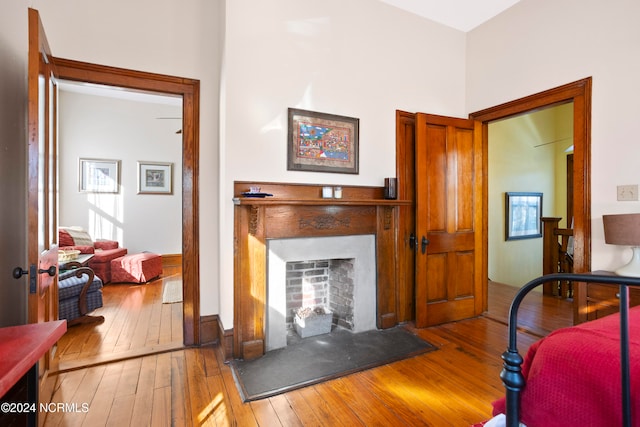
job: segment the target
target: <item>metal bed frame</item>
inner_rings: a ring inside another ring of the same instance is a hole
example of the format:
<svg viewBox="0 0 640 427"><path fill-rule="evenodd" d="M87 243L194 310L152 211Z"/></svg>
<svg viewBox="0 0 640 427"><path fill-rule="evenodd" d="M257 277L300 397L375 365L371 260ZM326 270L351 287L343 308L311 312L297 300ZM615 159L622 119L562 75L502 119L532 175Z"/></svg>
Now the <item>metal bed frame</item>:
<svg viewBox="0 0 640 427"><path fill-rule="evenodd" d="M629 286L640 286L640 277L629 277L595 272L597 273L557 273L541 276L525 284L518 292L512 302L509 313L509 341L507 350L502 354L503 366L500 377L506 390L506 427L518 427L520 418L520 394L526 383L521 371L523 360L517 349L517 313L520 305L525 296L533 289L542 284L552 281L561 281L597 283L619 285L620 305L620 336L623 426L628 427L632 426L631 409L629 355L629 321L628 317L629 305Z"/></svg>

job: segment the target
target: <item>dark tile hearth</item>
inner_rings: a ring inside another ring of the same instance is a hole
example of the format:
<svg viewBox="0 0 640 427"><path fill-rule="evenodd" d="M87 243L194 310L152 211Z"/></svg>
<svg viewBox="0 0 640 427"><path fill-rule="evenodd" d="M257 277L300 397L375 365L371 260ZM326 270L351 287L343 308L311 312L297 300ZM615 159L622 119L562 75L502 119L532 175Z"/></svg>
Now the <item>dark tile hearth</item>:
<svg viewBox="0 0 640 427"><path fill-rule="evenodd" d="M391 329L377 330L355 333L339 328L330 333L301 339L290 339L286 347L268 352L263 356L252 361L236 360L231 361L232 370L237 384L244 401L261 399L356 372L435 350L436 347L408 331L400 325Z"/></svg>

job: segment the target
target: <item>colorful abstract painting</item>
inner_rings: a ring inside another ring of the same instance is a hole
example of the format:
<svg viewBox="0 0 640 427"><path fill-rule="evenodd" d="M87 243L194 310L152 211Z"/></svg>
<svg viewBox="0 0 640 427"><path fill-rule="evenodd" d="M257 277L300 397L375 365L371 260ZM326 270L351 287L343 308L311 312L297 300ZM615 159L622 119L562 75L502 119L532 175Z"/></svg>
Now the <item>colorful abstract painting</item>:
<svg viewBox="0 0 640 427"><path fill-rule="evenodd" d="M348 173L358 173L358 142L359 120L354 118L294 109L289 109L289 131L288 170L299 170Z"/></svg>

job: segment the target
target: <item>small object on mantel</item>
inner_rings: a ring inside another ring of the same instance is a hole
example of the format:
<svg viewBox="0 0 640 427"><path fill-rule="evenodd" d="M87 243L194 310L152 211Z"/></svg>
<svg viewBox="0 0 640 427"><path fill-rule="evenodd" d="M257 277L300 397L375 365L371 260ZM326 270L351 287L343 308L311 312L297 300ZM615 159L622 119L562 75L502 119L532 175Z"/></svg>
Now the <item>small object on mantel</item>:
<svg viewBox="0 0 640 427"><path fill-rule="evenodd" d="M273 194L262 192L261 191L261 187L257 186L249 186L249 190L241 193L242 197L255 198L264 198L268 196L273 196ZM235 199L234 202L235 204Z"/></svg>
<svg viewBox="0 0 640 427"><path fill-rule="evenodd" d="M393 177L388 177L390 178L385 178L384 193L385 200L386 199L396 199L397 197L397 179Z"/></svg>
<svg viewBox="0 0 640 427"><path fill-rule="evenodd" d="M333 188L329 186L324 186L322 189L322 197L325 198L333 198Z"/></svg>
<svg viewBox="0 0 640 427"><path fill-rule="evenodd" d="M273 194L260 192L260 188L256 185L250 185L249 187L249 191L245 191L241 193L243 197L250 197L263 198L269 196L273 196Z"/></svg>
<svg viewBox="0 0 640 427"><path fill-rule="evenodd" d="M269 196L270 197L274 195L270 193L256 192L244 192L242 193L241 193L243 197L254 198L264 198Z"/></svg>

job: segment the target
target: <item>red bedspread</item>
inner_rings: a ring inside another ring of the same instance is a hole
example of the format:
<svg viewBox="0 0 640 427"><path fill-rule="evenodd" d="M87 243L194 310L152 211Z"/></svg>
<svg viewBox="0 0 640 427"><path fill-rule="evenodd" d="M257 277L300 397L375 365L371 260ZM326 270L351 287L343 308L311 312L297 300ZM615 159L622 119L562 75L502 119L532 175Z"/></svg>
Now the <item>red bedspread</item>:
<svg viewBox="0 0 640 427"><path fill-rule="evenodd" d="M619 315L615 314L570 328L559 329L531 346L524 360L522 368L527 383L521 395L521 421L529 427L576 426L607 426L622 425L622 419ZM640 307L631 308L629 317L630 337L631 392L633 425L640 426ZM495 415L506 412L504 398L493 403Z"/></svg>

